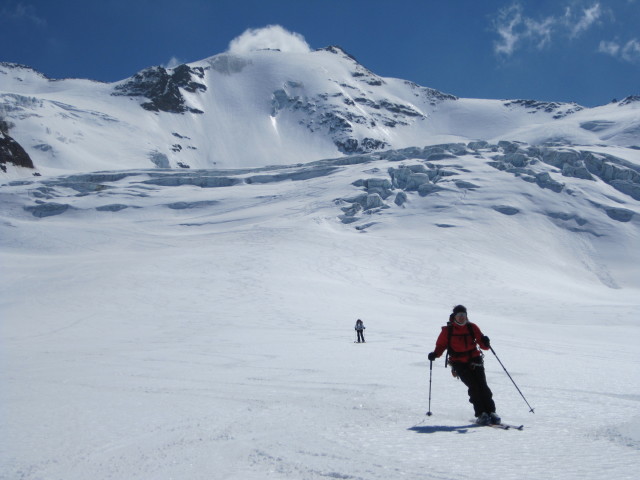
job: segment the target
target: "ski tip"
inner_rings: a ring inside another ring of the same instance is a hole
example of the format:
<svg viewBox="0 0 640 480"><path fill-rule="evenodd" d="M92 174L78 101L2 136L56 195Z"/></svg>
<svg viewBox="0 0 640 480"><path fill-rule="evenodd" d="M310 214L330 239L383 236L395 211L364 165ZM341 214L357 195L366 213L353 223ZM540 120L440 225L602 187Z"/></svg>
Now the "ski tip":
<svg viewBox="0 0 640 480"><path fill-rule="evenodd" d="M501 424L502 427L506 429L523 430L524 426L525 425L511 425Z"/></svg>

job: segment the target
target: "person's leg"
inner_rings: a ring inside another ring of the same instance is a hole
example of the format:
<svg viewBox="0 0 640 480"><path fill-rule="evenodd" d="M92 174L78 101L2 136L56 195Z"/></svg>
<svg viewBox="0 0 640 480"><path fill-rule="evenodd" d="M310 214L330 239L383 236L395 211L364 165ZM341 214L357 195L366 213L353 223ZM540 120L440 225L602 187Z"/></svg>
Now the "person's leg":
<svg viewBox="0 0 640 480"><path fill-rule="evenodd" d="M466 363L456 363L453 367L461 381L467 386L468 390L469 402L473 405L475 417L479 417L484 411L485 406L481 394L480 395L481 389L479 385L477 376L472 366Z"/></svg>
<svg viewBox="0 0 640 480"><path fill-rule="evenodd" d="M484 367L475 367L474 372L475 382L479 403L482 404L483 411L489 414L495 413L496 408L492 396L492 392L487 383Z"/></svg>

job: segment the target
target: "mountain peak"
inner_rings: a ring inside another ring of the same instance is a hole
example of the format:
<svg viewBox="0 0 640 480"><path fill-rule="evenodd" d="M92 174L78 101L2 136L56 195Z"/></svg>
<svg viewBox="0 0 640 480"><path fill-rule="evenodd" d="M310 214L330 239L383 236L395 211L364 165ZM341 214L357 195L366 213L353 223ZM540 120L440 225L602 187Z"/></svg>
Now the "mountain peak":
<svg viewBox="0 0 640 480"><path fill-rule="evenodd" d="M19 71L25 71L29 73L34 74L43 78L44 79L51 80L47 76L32 67L25 65L16 63L8 62L0 62L0 68L3 68L7 70L16 72Z"/></svg>
<svg viewBox="0 0 640 480"><path fill-rule="evenodd" d="M640 102L640 95L630 95L632 96L628 96L619 102L618 103L619 106L623 106L632 104Z"/></svg>
<svg viewBox="0 0 640 480"><path fill-rule="evenodd" d="M334 45L330 45L332 46L329 46L317 49L316 52L326 51L335 54L340 55L349 59L359 64L359 63L355 57L347 52L345 49L340 46Z"/></svg>
<svg viewBox="0 0 640 480"><path fill-rule="evenodd" d="M310 162L326 158L443 143L510 140L537 145L545 144L638 146L638 97L628 97L617 104L626 108L599 107L591 110L572 103L525 100L488 100L459 98L406 80L382 77L367 69L341 47L334 45L312 51L300 39L285 37L257 41L249 35L228 51L200 61L169 68L161 66L149 67L122 81L108 84L70 80L51 80L29 67L6 63L0 64L0 118L11 129L5 133L24 148L37 168L70 168L77 170L159 167L164 168L238 168Z"/></svg>

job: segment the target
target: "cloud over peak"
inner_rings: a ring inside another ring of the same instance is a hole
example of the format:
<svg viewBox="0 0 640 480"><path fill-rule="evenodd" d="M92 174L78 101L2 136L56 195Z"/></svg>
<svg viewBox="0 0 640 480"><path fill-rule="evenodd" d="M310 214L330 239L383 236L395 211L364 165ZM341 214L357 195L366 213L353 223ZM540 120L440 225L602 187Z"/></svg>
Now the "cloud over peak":
<svg viewBox="0 0 640 480"><path fill-rule="evenodd" d="M228 52L235 54L240 54L247 53L252 51L268 49L279 50L284 52L301 53L307 53L312 50L302 35L288 31L279 25L269 25L269 26L257 29L249 29L230 42Z"/></svg>

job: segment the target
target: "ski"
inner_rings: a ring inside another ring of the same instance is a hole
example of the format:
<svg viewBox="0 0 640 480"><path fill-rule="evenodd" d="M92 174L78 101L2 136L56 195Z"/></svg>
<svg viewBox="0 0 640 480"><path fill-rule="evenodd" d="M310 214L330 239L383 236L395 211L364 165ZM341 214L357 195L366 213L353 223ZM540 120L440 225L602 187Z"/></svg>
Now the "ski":
<svg viewBox="0 0 640 480"><path fill-rule="evenodd" d="M494 428L498 428L506 430L512 429L519 430L523 430L524 426L525 425L519 425L506 424L503 423L499 424L491 424L485 425Z"/></svg>
<svg viewBox="0 0 640 480"><path fill-rule="evenodd" d="M525 425L519 425L503 423L497 424L479 424L475 423L475 420L471 420L478 426L485 426L506 430L512 429L519 430L523 430L524 426Z"/></svg>
<svg viewBox="0 0 640 480"><path fill-rule="evenodd" d="M523 430L524 426L524 425L505 424L504 424L502 425L507 425L510 429Z"/></svg>
<svg viewBox="0 0 640 480"><path fill-rule="evenodd" d="M506 430L510 430L510 426L505 424L486 424L488 425L483 425L485 426Z"/></svg>

